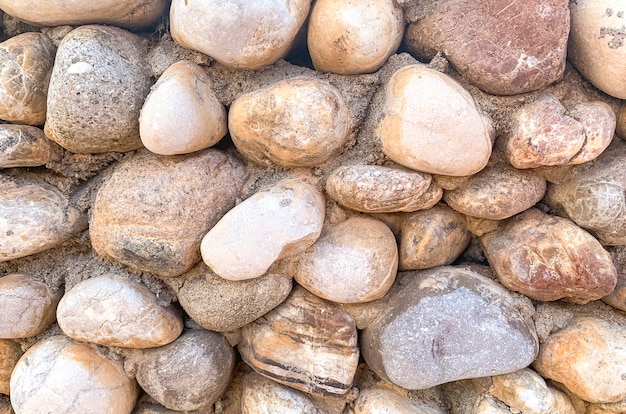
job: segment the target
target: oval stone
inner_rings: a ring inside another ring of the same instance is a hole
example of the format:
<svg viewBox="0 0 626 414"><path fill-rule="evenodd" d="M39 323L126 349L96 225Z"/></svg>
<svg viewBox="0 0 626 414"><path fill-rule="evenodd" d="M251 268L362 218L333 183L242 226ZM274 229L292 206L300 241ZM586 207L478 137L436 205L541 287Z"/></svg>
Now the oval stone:
<svg viewBox="0 0 626 414"><path fill-rule="evenodd" d="M62 148L52 141L48 139L42 130L33 126L4 124L0 126L0 168L27 167L31 167L44 165L52 161L58 160L63 156L63 152Z"/></svg>
<svg viewBox="0 0 626 414"><path fill-rule="evenodd" d="M492 143L491 136L492 132L491 121L485 116L480 114L472 97L461 85L446 75L420 64L406 66L394 73L387 85L382 119L377 127L376 134L382 141L384 153L395 162L415 170L435 174L455 176L462 176L474 174L485 167L491 154Z"/></svg>

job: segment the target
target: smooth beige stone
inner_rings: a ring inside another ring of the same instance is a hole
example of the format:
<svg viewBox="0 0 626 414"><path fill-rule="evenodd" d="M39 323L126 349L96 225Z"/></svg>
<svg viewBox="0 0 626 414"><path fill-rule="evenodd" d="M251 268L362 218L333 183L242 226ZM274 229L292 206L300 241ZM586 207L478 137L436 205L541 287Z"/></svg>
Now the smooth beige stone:
<svg viewBox="0 0 626 414"><path fill-rule="evenodd" d="M325 200L317 189L311 185L295 179L284 179L271 187L261 190L232 209L204 236L200 247L203 260L217 275L229 280L242 280L255 278L263 275L276 260L282 259L303 251L316 241L321 232L325 214Z"/></svg>
<svg viewBox="0 0 626 414"><path fill-rule="evenodd" d="M14 341L6 339L0 339L0 394L10 395L10 378L15 366L23 353L20 345ZM0 414L2 411L0 408Z"/></svg>
<svg viewBox="0 0 626 414"><path fill-rule="evenodd" d="M46 102L49 82L55 58L56 48L51 40L44 34L32 32L20 34L0 43L0 119L23 124L36 125L42 125L46 118ZM4 9L2 3L7 3L0 0L0 7Z"/></svg>
<svg viewBox="0 0 626 414"><path fill-rule="evenodd" d="M492 142L491 136L493 132L490 119L480 113L471 95L459 84L451 78L424 65L419 64L407 66L395 72L387 84L385 105L382 110L384 115L377 127L376 134L382 141L384 153L395 162L415 170L435 174L462 176L474 174L485 167L491 154Z"/></svg>
<svg viewBox="0 0 626 414"><path fill-rule="evenodd" d="M566 327L553 334L541 345L538 357L533 364L538 373L545 377L561 383L571 392L585 401L596 403L614 403L626 398L626 329L623 325L613 323L596 317L584 316L575 319Z"/></svg>
<svg viewBox="0 0 626 414"><path fill-rule="evenodd" d="M5 13L35 25L46 26L79 25L94 23L99 23L131 28L138 28L146 26L155 21L163 13L167 0L133 0L121 2L117 0L95 0L88 3L78 1L50 0L43 3L37 0L0 0L0 7Z"/></svg>
<svg viewBox="0 0 626 414"><path fill-rule="evenodd" d="M338 224L325 227L315 243L304 252L294 258L295 271L294 278L300 285L321 298L339 303L361 303L379 299L389 290L396 276L398 264L398 255L395 237L389 228L381 221L367 217L353 216Z"/></svg>
<svg viewBox="0 0 626 414"><path fill-rule="evenodd" d="M112 274L85 279L64 294L57 308L57 321L64 333L75 340L109 346L133 348L148 348L166 345L174 340L182 333L183 327L182 315L171 308L166 308L159 305L156 296L145 286L126 278Z"/></svg>
<svg viewBox="0 0 626 414"><path fill-rule="evenodd" d="M61 293L52 293L46 284L36 281L24 274L13 273L0 278L0 307L3 311L3 315L0 319L0 338L24 338L38 335L56 320L55 312Z"/></svg>
<svg viewBox="0 0 626 414"><path fill-rule="evenodd" d="M626 99L626 48L624 27L625 21L626 5L620 0L579 0L570 4L571 27L568 45L568 58L584 76L599 89L608 94L621 99Z"/></svg>
<svg viewBox="0 0 626 414"><path fill-rule="evenodd" d="M84 344L74 342L63 336L53 336L39 342L29 349L18 362L10 379L11 393L11 402L16 414L44 414L49 413L130 414L136 401L138 390L136 383L127 376L121 362L108 358L96 349Z"/></svg>
<svg viewBox="0 0 626 414"><path fill-rule="evenodd" d="M310 0L296 0L288 2L277 0L260 0L252 2L245 0L206 0L202 1L172 0L170 15L171 33L174 40L183 46L207 54L225 65L242 69L254 69L274 63L286 55L309 12Z"/></svg>
<svg viewBox="0 0 626 414"><path fill-rule="evenodd" d="M275 164L288 167L310 167L321 164L339 151L347 139L351 124L351 113L341 93L333 86L325 81L308 77L297 77L280 81L258 90L243 95L236 99L230 107L228 122L231 137L235 145L244 156L257 164L266 165Z"/></svg>
<svg viewBox="0 0 626 414"><path fill-rule="evenodd" d="M142 107L139 122L141 140L146 148L155 153L165 155L185 154L213 146L227 133L226 116L226 110L217 99L212 89L212 81L200 66L188 61L179 61L166 69L151 90Z"/></svg>
<svg viewBox="0 0 626 414"><path fill-rule="evenodd" d="M385 384L378 384L360 391L358 398L354 402L354 414L378 414L382 413L407 414L446 414L441 409L437 409L420 401L411 400L408 395L393 387Z"/></svg>
<svg viewBox="0 0 626 414"><path fill-rule="evenodd" d="M308 48L315 70L343 74L353 74L370 73L379 69L391 54L395 53L399 46L404 32L404 21L402 9L394 0L363 0L351 1L317 0L312 9L308 27Z"/></svg>
<svg viewBox="0 0 626 414"><path fill-rule="evenodd" d="M63 156L63 152L62 148L52 141L48 139L42 130L32 126L4 124L0 126L0 168L27 167L41 166L53 161L58 160Z"/></svg>
<svg viewBox="0 0 626 414"><path fill-rule="evenodd" d="M311 398L307 394L262 376L254 371L245 375L243 382L243 387L241 401L241 414L273 414L277 413L284 414L327 414L327 411L321 407Z"/></svg>

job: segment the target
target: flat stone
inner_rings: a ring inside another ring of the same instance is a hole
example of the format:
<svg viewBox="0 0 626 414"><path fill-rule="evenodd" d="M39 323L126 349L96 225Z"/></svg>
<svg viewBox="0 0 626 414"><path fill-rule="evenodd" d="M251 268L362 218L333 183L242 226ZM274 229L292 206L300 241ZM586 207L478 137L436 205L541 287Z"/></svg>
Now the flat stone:
<svg viewBox="0 0 626 414"><path fill-rule="evenodd" d="M55 59L56 48L51 39L41 33L29 32L14 36L0 44L0 119L22 124L35 125L42 125L46 118L46 103L49 81ZM6 11L2 3L7 3L0 1L0 7Z"/></svg>
<svg viewBox="0 0 626 414"><path fill-rule="evenodd" d="M52 336L37 343L24 354L17 364L11 378L11 402L16 414L37 413L93 413L130 414L137 398L138 386L126 374L121 362L109 358L96 349L84 344L74 342L63 336Z"/></svg>
<svg viewBox="0 0 626 414"><path fill-rule="evenodd" d="M285 179L270 187L259 191L229 211L202 239L201 250L203 261L218 275L228 280L242 280L255 278L263 275L276 260L282 259L303 251L313 244L320 235L325 215L325 203L322 195L315 187L302 181L294 179Z"/></svg>
<svg viewBox="0 0 626 414"><path fill-rule="evenodd" d="M568 0L529 0L521 2L477 2L470 0L444 0L433 5L425 17L408 26L405 38L408 49L422 57L432 58L440 51L457 71L478 87L491 94L512 95L537 90L561 78L564 72L569 28Z"/></svg>
<svg viewBox="0 0 626 414"><path fill-rule="evenodd" d="M511 372L526 367L534 360L538 350L538 342L532 317L534 310L529 300L513 294L495 282L468 269L443 266L431 270L401 273L397 282L401 286L388 300L388 304L374 321L361 332L361 351L369 367L382 378L407 389L426 389L448 382Z"/></svg>
<svg viewBox="0 0 626 414"><path fill-rule="evenodd" d="M182 333L183 327L182 315L173 309L160 306L157 302L157 297L146 287L125 277L110 274L87 279L72 287L62 298L57 309L58 324L66 335L78 341L95 343L101 345L132 348L147 348L165 345L173 341Z"/></svg>
<svg viewBox="0 0 626 414"><path fill-rule="evenodd" d="M24 274L13 273L0 278L0 306L3 310L3 316L0 320L0 338L25 338L40 334L55 321L56 317L55 313L61 292L53 293L46 284L39 282Z"/></svg>
<svg viewBox="0 0 626 414"><path fill-rule="evenodd" d="M429 173L456 176L462 176L474 174L485 167L491 154L492 140L491 141L492 128L490 119L480 113L472 97L462 86L446 75L431 69L424 65L418 64L404 67L395 72L387 84L385 102L382 111L383 117L376 129L376 134L382 141L384 153L395 162L415 170Z"/></svg>
<svg viewBox="0 0 626 414"><path fill-rule="evenodd" d="M237 158L217 150L207 149L193 154L174 156L160 156L144 150L118 164L110 177L99 189L94 202L90 227L92 246L100 256L120 262L137 271L151 272L162 277L177 276L187 271L200 260L199 248L203 236L234 204L246 176L245 168Z"/></svg>
<svg viewBox="0 0 626 414"><path fill-rule="evenodd" d="M32 126L20 125L2 124L0 127L0 168L29 167L41 166L53 161L59 160L63 156L63 152L62 148L52 141L48 139L42 130Z"/></svg>
<svg viewBox="0 0 626 414"><path fill-rule="evenodd" d="M287 54L308 14L311 0L297 0L287 3L277 0L266 0L251 2L244 0L211 0L199 2L195 1L173 0L170 11L171 34L175 41L187 48L197 50L210 56L227 66L243 69L254 69L274 63Z"/></svg>
<svg viewBox="0 0 626 414"><path fill-rule="evenodd" d="M201 67L189 61L180 61L171 65L163 72L147 97L142 107L139 122L141 140L145 147L154 153L165 155L185 154L210 147L217 143L227 133L226 116L225 108L217 99L212 89L212 82L210 78Z"/></svg>
<svg viewBox="0 0 626 414"><path fill-rule="evenodd" d="M297 414L301 413L314 414L326 414L327 412L305 393L286 386L260 375L254 372L245 375L243 381L243 387L241 401L241 410L242 414L269 414L274 413Z"/></svg>
<svg viewBox="0 0 626 414"><path fill-rule="evenodd" d="M21 347L17 342L7 339L0 339L0 394L10 395L10 378L15 366L23 353ZM0 408L0 414L2 411Z"/></svg>

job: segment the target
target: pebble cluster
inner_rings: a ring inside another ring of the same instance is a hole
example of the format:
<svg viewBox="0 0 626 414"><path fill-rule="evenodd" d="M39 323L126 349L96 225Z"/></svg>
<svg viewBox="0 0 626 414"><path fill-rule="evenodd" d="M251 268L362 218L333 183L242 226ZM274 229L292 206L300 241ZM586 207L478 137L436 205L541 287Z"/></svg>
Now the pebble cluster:
<svg viewBox="0 0 626 414"><path fill-rule="evenodd" d="M74 413L151 414L190 412L198 414L279 413L348 414L398 413L455 414L616 414L626 412L626 99L626 4L619 0L532 0L507 2L458 0L257 0L93 0L89 2L0 0L0 409L0 414Z"/></svg>

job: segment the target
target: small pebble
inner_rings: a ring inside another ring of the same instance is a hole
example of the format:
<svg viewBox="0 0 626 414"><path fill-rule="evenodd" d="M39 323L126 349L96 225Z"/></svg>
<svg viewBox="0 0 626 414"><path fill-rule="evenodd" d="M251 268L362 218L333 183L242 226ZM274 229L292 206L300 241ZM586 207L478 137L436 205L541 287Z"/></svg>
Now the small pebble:
<svg viewBox="0 0 626 414"><path fill-rule="evenodd" d="M0 127L0 168L27 167L41 166L53 161L57 161L63 156L63 152L62 148L52 141L48 139L42 130L32 126L20 125L2 124Z"/></svg>
<svg viewBox="0 0 626 414"><path fill-rule="evenodd" d="M7 339L0 339L0 394L10 395L10 378L15 366L23 353L21 347L17 342ZM0 413L2 413L1 408Z"/></svg>

